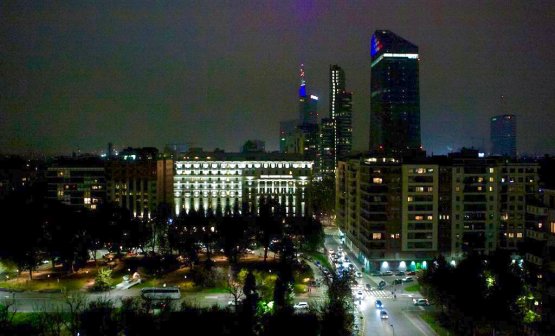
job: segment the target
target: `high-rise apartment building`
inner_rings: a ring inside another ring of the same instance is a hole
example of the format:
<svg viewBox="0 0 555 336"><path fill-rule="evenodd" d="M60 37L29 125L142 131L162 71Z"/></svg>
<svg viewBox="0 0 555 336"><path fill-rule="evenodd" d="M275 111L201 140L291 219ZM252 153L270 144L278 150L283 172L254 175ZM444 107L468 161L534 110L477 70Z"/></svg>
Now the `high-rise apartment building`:
<svg viewBox="0 0 555 336"><path fill-rule="evenodd" d="M372 35L370 48L371 54L371 77L370 150L384 151L385 153L400 154L421 150L420 112L419 83L419 60L418 47L412 43L387 30L378 30Z"/></svg>
<svg viewBox="0 0 555 336"><path fill-rule="evenodd" d="M393 270L424 266L424 261L429 261L440 253L451 260L459 260L469 253L489 254L498 249L517 250L523 242L525 223L525 210L528 203L538 191L538 163L506 160L498 157L480 157L477 150L464 150L445 157L407 157L400 159L392 157L374 156L353 157L339 162L336 174L336 212L337 224L345 236L347 245L351 246L367 269L383 271L384 266Z"/></svg>
<svg viewBox="0 0 555 336"><path fill-rule="evenodd" d="M317 96L309 94L307 88L304 69L304 65L301 63L300 74L299 99L299 119L300 125L309 125L318 124L318 116L317 107L319 98Z"/></svg>
<svg viewBox="0 0 555 336"><path fill-rule="evenodd" d="M491 118L490 123L490 138L492 147L491 152L492 155L499 155L512 157L516 157L516 115L499 115Z"/></svg>
<svg viewBox="0 0 555 336"><path fill-rule="evenodd" d="M47 183L47 198L51 200L57 200L64 204L72 206L88 208L93 210L106 201L106 183L104 162L98 157L77 157L73 158L59 158L48 167L46 175Z"/></svg>

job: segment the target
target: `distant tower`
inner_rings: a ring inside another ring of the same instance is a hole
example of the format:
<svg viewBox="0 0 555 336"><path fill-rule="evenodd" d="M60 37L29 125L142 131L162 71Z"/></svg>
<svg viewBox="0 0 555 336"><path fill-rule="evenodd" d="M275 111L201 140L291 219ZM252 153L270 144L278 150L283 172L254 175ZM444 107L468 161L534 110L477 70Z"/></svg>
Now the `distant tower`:
<svg viewBox="0 0 555 336"><path fill-rule="evenodd" d="M409 151L419 150L421 145L419 84L419 55L417 46L388 30L378 30L372 35L370 48L371 60L371 81L370 150L382 150L389 153L400 154Z"/></svg>
<svg viewBox="0 0 555 336"><path fill-rule="evenodd" d="M317 107L318 97L314 95L309 95L307 91L306 79L305 77L304 64L301 64L300 69L299 75L300 79L299 94L299 121L301 125L313 125L318 123L318 118Z"/></svg>
<svg viewBox="0 0 555 336"><path fill-rule="evenodd" d="M498 115L491 118L490 123L490 138L492 147L491 154L494 155L501 155L513 157L516 157L516 115L505 114L503 115Z"/></svg>
<svg viewBox="0 0 555 336"><path fill-rule="evenodd" d="M338 65L330 65L329 78L330 85L329 98L330 103L329 108L330 117L333 121L334 129L334 151L334 167L338 161L350 154L352 147L352 93L345 90L346 83L345 74L342 68Z"/></svg>

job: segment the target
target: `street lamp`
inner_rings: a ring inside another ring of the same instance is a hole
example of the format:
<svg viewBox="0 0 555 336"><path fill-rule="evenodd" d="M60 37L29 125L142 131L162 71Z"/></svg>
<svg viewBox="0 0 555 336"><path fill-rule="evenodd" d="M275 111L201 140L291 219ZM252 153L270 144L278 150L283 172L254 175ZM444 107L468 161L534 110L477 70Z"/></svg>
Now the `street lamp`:
<svg viewBox="0 0 555 336"><path fill-rule="evenodd" d="M392 329L392 335L394 336L395 335L394 332L394 328L393 324L390 324L390 325Z"/></svg>

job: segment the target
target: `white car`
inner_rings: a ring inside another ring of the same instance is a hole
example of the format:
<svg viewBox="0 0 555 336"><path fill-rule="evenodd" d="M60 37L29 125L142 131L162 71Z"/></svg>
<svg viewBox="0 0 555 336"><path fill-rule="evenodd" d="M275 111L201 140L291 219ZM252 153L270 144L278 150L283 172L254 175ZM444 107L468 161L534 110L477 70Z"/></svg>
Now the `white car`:
<svg viewBox="0 0 555 336"><path fill-rule="evenodd" d="M363 291L359 290L360 291L357 291L356 295L356 299L358 300L362 300L364 297Z"/></svg>
<svg viewBox="0 0 555 336"><path fill-rule="evenodd" d="M358 271L355 272L355 277L360 278L362 277L362 273Z"/></svg>
<svg viewBox="0 0 555 336"><path fill-rule="evenodd" d="M294 305L294 309L304 310L308 310L309 308L309 306L307 302L300 302Z"/></svg>
<svg viewBox="0 0 555 336"><path fill-rule="evenodd" d="M335 254L334 253L334 250L330 249L329 251L328 249L328 253L331 255Z"/></svg>

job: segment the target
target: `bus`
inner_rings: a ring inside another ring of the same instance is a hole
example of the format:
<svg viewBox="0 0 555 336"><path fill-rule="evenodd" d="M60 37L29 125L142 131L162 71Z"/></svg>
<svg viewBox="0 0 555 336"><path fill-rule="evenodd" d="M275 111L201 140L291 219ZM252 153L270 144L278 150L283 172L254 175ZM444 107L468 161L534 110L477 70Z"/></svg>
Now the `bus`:
<svg viewBox="0 0 555 336"><path fill-rule="evenodd" d="M163 288L155 287L149 287L141 289L141 297L144 299L156 300L173 299L177 300L181 298L181 294L178 287L161 287Z"/></svg>

